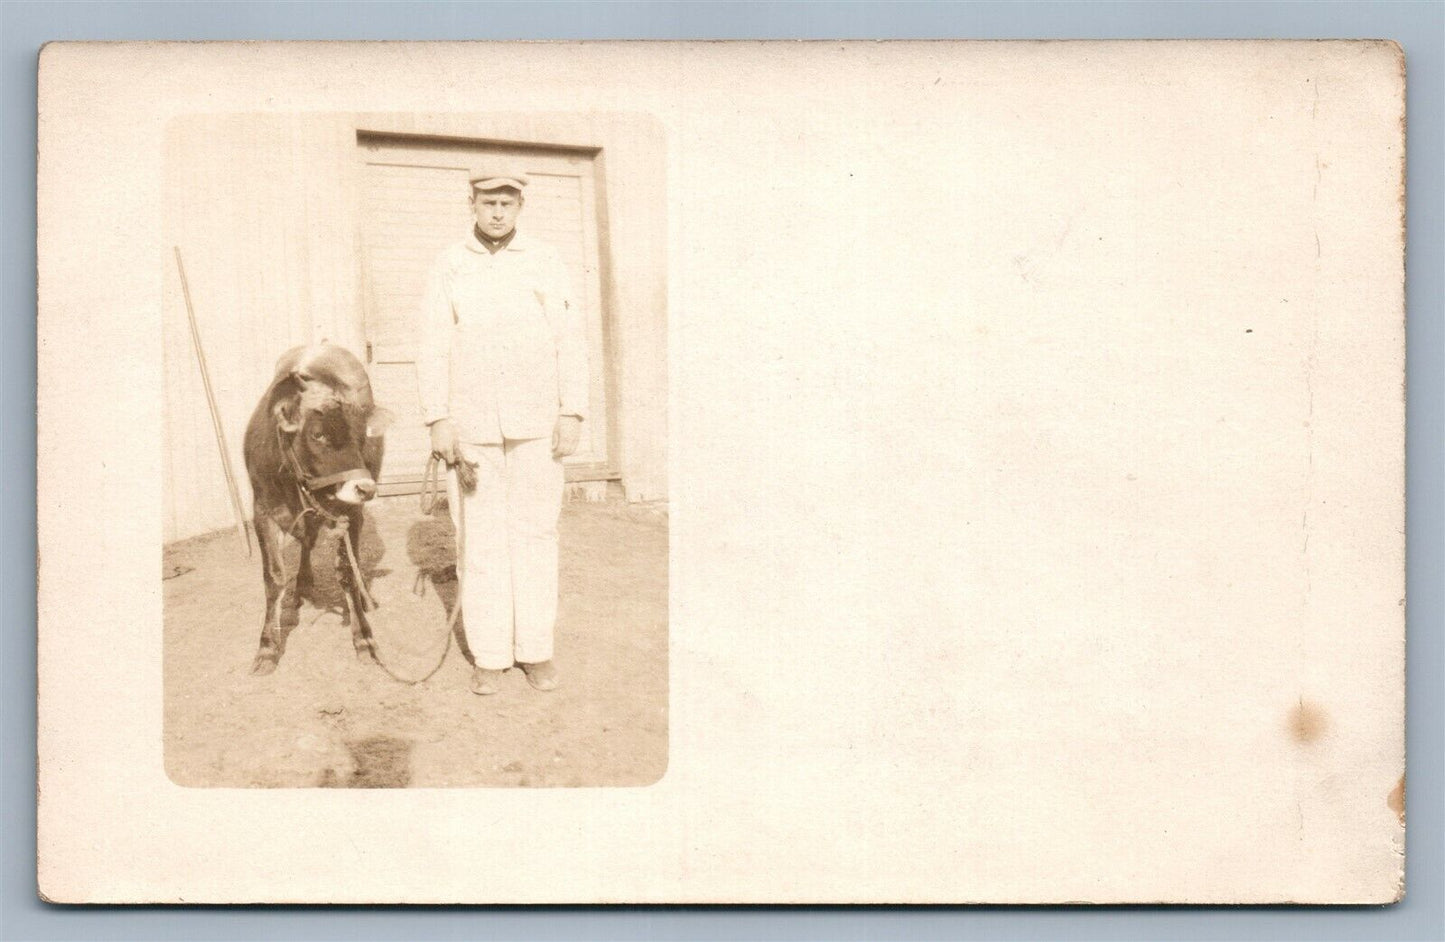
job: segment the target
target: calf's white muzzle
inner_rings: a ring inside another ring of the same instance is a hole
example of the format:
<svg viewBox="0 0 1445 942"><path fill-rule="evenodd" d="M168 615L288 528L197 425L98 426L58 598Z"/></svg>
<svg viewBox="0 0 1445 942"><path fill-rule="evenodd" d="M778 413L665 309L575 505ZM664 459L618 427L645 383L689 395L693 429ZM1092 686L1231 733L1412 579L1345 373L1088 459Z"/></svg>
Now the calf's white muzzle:
<svg viewBox="0 0 1445 942"><path fill-rule="evenodd" d="M359 505L371 500L376 494L376 485L374 480L369 477L347 479L336 489L336 499L346 504Z"/></svg>

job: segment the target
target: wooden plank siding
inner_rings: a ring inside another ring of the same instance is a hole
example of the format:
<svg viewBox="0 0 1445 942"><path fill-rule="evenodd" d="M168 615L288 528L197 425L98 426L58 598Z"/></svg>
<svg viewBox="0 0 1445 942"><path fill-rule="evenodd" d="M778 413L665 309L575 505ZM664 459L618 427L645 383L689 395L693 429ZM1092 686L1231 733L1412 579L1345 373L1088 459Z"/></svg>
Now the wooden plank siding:
<svg viewBox="0 0 1445 942"><path fill-rule="evenodd" d="M233 465L248 514L251 501L241 451L246 421L272 376L277 358L291 346L328 339L357 350L360 342L358 284L353 262L355 214L346 179L351 122L343 117L322 120L250 115L210 115L181 118L169 128L165 194L168 241L181 249ZM173 539L229 525L232 517L174 263L167 252L163 323L165 394L165 537Z"/></svg>
<svg viewBox="0 0 1445 942"><path fill-rule="evenodd" d="M248 512L251 499L241 454L245 423L271 377L277 357L291 346L328 339L364 356L365 281L362 263L362 162L357 159L358 133L368 131L464 141L571 146L597 155L597 244L602 302L615 315L606 326L609 395L619 439L610 444L628 500L666 499L666 323L664 154L661 130L650 118L632 115L252 115L185 115L168 127L164 195L167 244L163 265L163 461L164 539L169 541L231 526L232 516L170 247L177 244L183 255L232 460Z"/></svg>

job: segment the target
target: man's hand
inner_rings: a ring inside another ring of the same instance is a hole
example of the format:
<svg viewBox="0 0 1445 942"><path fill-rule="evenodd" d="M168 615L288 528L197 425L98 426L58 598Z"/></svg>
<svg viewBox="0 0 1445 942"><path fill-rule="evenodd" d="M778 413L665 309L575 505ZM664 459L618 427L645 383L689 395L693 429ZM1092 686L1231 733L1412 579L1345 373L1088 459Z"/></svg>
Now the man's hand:
<svg viewBox="0 0 1445 942"><path fill-rule="evenodd" d="M432 453L438 456L449 466L454 464L456 460L456 435L451 419L441 419L430 425Z"/></svg>
<svg viewBox="0 0 1445 942"><path fill-rule="evenodd" d="M574 415L560 415L557 420L552 438L552 449L554 458L560 459L572 455L578 447L580 440L581 419Z"/></svg>

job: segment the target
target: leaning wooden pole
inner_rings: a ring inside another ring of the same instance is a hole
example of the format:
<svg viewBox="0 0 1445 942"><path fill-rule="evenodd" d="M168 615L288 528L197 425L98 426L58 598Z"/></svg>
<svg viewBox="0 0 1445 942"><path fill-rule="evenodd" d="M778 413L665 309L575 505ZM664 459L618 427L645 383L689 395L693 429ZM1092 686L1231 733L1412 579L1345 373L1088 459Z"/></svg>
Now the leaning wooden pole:
<svg viewBox="0 0 1445 942"><path fill-rule="evenodd" d="M233 509L237 531L249 558L252 554L249 534L245 525L241 503L217 404L210 380L208 368L199 332L180 251L177 245L174 250L184 297L195 354L197 358L225 476Z"/></svg>

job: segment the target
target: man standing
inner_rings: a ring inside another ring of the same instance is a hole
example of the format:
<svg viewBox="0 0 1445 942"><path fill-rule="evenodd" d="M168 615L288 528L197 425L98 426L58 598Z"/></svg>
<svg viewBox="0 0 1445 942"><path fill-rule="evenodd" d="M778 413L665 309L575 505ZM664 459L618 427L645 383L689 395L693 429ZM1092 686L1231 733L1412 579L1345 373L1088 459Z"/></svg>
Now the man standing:
<svg viewBox="0 0 1445 942"><path fill-rule="evenodd" d="M455 473L449 477L449 502L455 524L460 500L465 502L465 559L460 559L464 631L475 665L471 689L482 696L497 693L502 672L519 664L533 687L548 691L558 686L552 643L558 602L558 523L564 487L563 458L577 450L587 397L588 371L584 326L567 270L554 250L516 229L529 179L520 172L494 166L470 173L471 207L475 222L471 235L443 252L430 274L423 302L421 339L417 363L420 396L434 452L450 465L461 459L475 463L479 481L472 494L459 494Z"/></svg>

